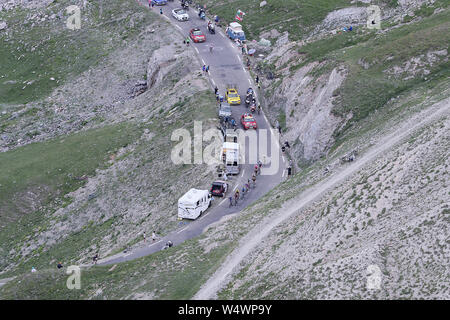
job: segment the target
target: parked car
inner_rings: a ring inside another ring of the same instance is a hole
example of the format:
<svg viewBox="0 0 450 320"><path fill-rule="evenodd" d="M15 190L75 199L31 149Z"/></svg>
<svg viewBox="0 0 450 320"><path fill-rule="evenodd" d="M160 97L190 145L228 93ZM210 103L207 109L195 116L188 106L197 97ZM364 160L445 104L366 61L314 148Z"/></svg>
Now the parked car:
<svg viewBox="0 0 450 320"><path fill-rule="evenodd" d="M187 12L183 9L181 8L177 8L172 10L172 16L179 21L185 21L189 20L189 16Z"/></svg>
<svg viewBox="0 0 450 320"><path fill-rule="evenodd" d="M231 22L227 28L226 30L226 34L227 34L229 38L233 40L238 39L241 41L245 41L246 40L244 30L243 32L242 27L239 23L235 22Z"/></svg>
<svg viewBox="0 0 450 320"><path fill-rule="evenodd" d="M225 103L221 103L219 107L219 118L221 117L225 118L227 117L231 117L232 113L231 106L229 104Z"/></svg>
<svg viewBox="0 0 450 320"><path fill-rule="evenodd" d="M257 125L256 121L251 113L244 113L241 117L241 123L245 131L252 128L256 130L257 129Z"/></svg>
<svg viewBox="0 0 450 320"><path fill-rule="evenodd" d="M212 185L210 191L213 196L224 197L228 189L228 184L224 181L221 180L217 180L212 183Z"/></svg>
<svg viewBox="0 0 450 320"><path fill-rule="evenodd" d="M191 28L189 35L191 39L195 42L204 42L206 41L206 37L204 33L198 28L193 28L192 30Z"/></svg>

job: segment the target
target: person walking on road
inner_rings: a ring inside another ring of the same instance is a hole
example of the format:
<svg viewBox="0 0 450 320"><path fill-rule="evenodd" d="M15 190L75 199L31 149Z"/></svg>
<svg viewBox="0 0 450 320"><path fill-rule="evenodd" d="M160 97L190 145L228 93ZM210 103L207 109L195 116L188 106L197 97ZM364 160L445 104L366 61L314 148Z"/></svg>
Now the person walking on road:
<svg viewBox="0 0 450 320"><path fill-rule="evenodd" d="M212 43L209 47L209 50L211 54L213 51L213 46Z"/></svg>
<svg viewBox="0 0 450 320"><path fill-rule="evenodd" d="M207 74L209 71L209 65L205 67L207 68L205 70Z"/></svg>
<svg viewBox="0 0 450 320"><path fill-rule="evenodd" d="M229 200L229 207L233 206L233 199L230 195Z"/></svg>
<svg viewBox="0 0 450 320"><path fill-rule="evenodd" d="M260 83L259 82L259 76L257 75L255 79L256 84Z"/></svg>
<svg viewBox="0 0 450 320"><path fill-rule="evenodd" d="M217 86L215 86L214 91L216 96L218 96L218 90Z"/></svg>
<svg viewBox="0 0 450 320"><path fill-rule="evenodd" d="M160 8L160 9L160 13L162 16L163 12L162 8Z"/></svg>
<svg viewBox="0 0 450 320"><path fill-rule="evenodd" d="M252 176L253 186L256 187L256 176L253 172Z"/></svg>
<svg viewBox="0 0 450 320"><path fill-rule="evenodd" d="M206 65L203 65L202 67L202 71L205 72L206 68Z"/></svg>
<svg viewBox="0 0 450 320"><path fill-rule="evenodd" d="M156 239L156 235L155 231L153 231L152 236L152 240L154 243Z"/></svg>
<svg viewBox="0 0 450 320"><path fill-rule="evenodd" d="M145 244L146 242L146 233L144 230L143 234L143 238Z"/></svg>

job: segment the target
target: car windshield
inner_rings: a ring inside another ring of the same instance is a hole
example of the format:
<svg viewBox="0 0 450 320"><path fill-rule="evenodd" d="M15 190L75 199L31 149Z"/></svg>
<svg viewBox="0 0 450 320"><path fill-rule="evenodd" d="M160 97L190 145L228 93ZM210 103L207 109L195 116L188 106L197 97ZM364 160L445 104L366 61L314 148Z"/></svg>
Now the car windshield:
<svg viewBox="0 0 450 320"><path fill-rule="evenodd" d="M176 10L177 14L183 14L187 13L183 10L177 10L177 12Z"/></svg>
<svg viewBox="0 0 450 320"><path fill-rule="evenodd" d="M197 36L201 36L202 34L202 32L198 30L199 31L193 31L193 35Z"/></svg>
<svg viewBox="0 0 450 320"><path fill-rule="evenodd" d="M228 105L222 105L221 108L222 111L227 112L231 112L231 107Z"/></svg>
<svg viewBox="0 0 450 320"><path fill-rule="evenodd" d="M246 122L254 122L254 119L251 117L245 117L244 120Z"/></svg>
<svg viewBox="0 0 450 320"><path fill-rule="evenodd" d="M236 93L229 93L228 96L232 98L234 98L238 97L238 94Z"/></svg>
<svg viewBox="0 0 450 320"><path fill-rule="evenodd" d="M212 190L220 190L221 189L221 185L215 184L212 185Z"/></svg>

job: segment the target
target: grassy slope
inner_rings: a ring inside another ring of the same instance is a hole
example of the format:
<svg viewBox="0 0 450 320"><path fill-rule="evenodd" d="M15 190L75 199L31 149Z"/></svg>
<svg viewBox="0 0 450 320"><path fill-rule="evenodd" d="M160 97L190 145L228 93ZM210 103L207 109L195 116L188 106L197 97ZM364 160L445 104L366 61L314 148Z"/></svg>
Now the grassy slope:
<svg viewBox="0 0 450 320"><path fill-rule="evenodd" d="M412 101L406 98L407 103L413 103L409 107L384 110L371 119L365 129L360 131L346 141L338 152L334 152L329 159L325 159L311 166L273 190L257 203L252 205L235 218L225 223L221 229L227 231L226 235L213 229L199 237L186 242L169 250L165 251L130 262L119 264L113 271L107 271L112 267L93 267L82 273L82 288L78 291L71 291L65 288L67 276L53 268L49 270L42 270L34 275L27 273L20 276L0 289L0 297L7 299L34 299L38 298L53 299L85 299L94 297L99 299L108 298L121 298L130 297L134 294L147 293L146 297L157 299L189 299L236 246L240 238L244 235L259 221L269 214L280 208L282 204L323 178L321 173L328 162L333 162L359 143L364 144L373 133L390 127L389 121L398 122L407 114L416 111L416 104L424 100ZM212 250L208 251L201 247L206 244L218 245ZM431 95L437 95L443 88L437 88ZM102 291L99 295L94 294L100 287Z"/></svg>
<svg viewBox="0 0 450 320"><path fill-rule="evenodd" d="M336 98L333 113L344 117L352 113L352 117L345 127L335 132L338 144L342 139L342 135L347 133L349 128L384 106L392 99L404 92L411 92L423 86L430 88L446 79L450 71L450 61L445 61L443 57L431 67L426 68L431 72L426 75L420 72L406 81L407 74L392 76L385 72L395 66L402 66L412 58L424 55L431 51L444 50L449 51L450 35L450 10L448 9L438 14L426 17L416 22L395 28L384 34L379 34L359 29L354 32L335 35L313 42L298 48L298 53L302 55L302 59L300 63L293 61L290 65L291 72L313 61L324 62L311 71L309 75L316 76L329 72L338 65L344 65L349 72L343 84L335 93ZM368 64L369 68L364 68L361 62Z"/></svg>
<svg viewBox="0 0 450 320"><path fill-rule="evenodd" d="M35 26L25 17L34 11L19 9L0 13L0 20L8 22L9 41L5 41L6 32L0 33L0 63L2 67L0 71L0 105L5 104L25 103L45 97L55 88L63 82L67 81L98 63L121 43L123 39L134 39L145 25L150 24L153 20L152 16L147 14L137 18L133 18L134 26L129 23L132 15L146 10L133 1L123 0L114 0L104 6L100 17L98 2L89 2L88 8L82 11L82 25L80 30L70 30L66 28L66 20L68 16L58 19L42 22L34 22ZM73 3L67 0L59 0L45 9L43 14L50 15L60 13L65 14L65 8ZM26 82L34 82L26 86ZM49 79L53 77L55 81Z"/></svg>
<svg viewBox="0 0 450 320"><path fill-rule="evenodd" d="M242 24L248 38L258 40L261 33L275 29L281 33L288 31L290 35L290 40L297 40L302 38L311 31L311 28L321 22L329 12L351 6L362 5L360 4L352 4L350 0L268 0L266 6L259 8L260 1L222 1L200 0L199 3L207 6L207 10L213 14L217 14L224 21L228 23L235 20L235 16L238 9L242 10L245 14ZM380 0L371 2L395 7L397 4L397 0Z"/></svg>
<svg viewBox="0 0 450 320"><path fill-rule="evenodd" d="M233 236L228 236L230 240L220 241L219 249L208 252L198 249L198 243L196 239L187 242L169 251L163 252L128 263L118 265L114 271L108 272L106 268L93 268L88 271L80 292L70 292L64 288L66 276L55 276L53 271L47 274L25 275L19 279L27 279L18 284L17 280L5 286L2 292L2 296L8 298L32 298L38 296L49 298L87 298L93 295L94 291L99 288L103 288L103 293L97 297L119 298L125 297L134 292L151 292L153 298L190 298L195 291L214 270L236 244L236 240L252 226L253 219L259 219L270 211L279 207L281 203L294 196L305 187L305 181L310 179L309 175L321 170L325 164L323 162L312 166L279 187L255 205L249 208L227 226ZM364 132L364 137L369 137L371 132L367 128L376 131L389 119L393 118L395 114L402 112L422 101L421 97L417 100L411 101L411 105L405 104L400 108L392 109L383 108L376 115L376 119L371 115L366 118L361 118L360 124L366 122L368 128L352 127L342 139L339 153L333 155L333 159L327 159L323 161L332 161L353 147L361 137L359 133ZM437 77L426 85L415 88L420 97L436 94L428 92L427 85L432 88L445 80ZM397 46L397 40L401 38L404 31L399 31L398 37L389 38L389 33L381 43ZM174 258L179 256L183 253L189 254L189 259L179 263L172 263ZM431 30L442 22L435 24L434 18L430 18L430 24ZM170 266L170 273L177 276L168 277L165 268ZM412 94L412 91L399 91L400 95ZM351 50L355 50L351 59L355 59L358 53L356 48ZM58 293L51 294L52 288L59 288ZM333 48L343 48L347 45L338 45ZM214 259L217 263L210 263L210 259ZM329 54L326 49L323 54ZM187 282L191 287L185 287ZM342 149L347 145L347 150ZM205 235L199 239L205 239Z"/></svg>

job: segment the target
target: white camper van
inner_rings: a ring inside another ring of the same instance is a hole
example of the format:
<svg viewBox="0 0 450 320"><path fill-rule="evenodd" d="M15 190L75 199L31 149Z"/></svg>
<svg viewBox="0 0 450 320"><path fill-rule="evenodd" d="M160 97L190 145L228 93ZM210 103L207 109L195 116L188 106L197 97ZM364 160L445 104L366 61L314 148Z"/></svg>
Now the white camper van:
<svg viewBox="0 0 450 320"><path fill-rule="evenodd" d="M192 188L178 200L178 217L188 219L195 219L208 209L211 203L211 196L207 190L200 190Z"/></svg>
<svg viewBox="0 0 450 320"><path fill-rule="evenodd" d="M228 142L224 142L223 144L222 155L222 159L225 165L225 167L228 173L236 175L239 174L240 169L239 152L239 145L238 143Z"/></svg>

